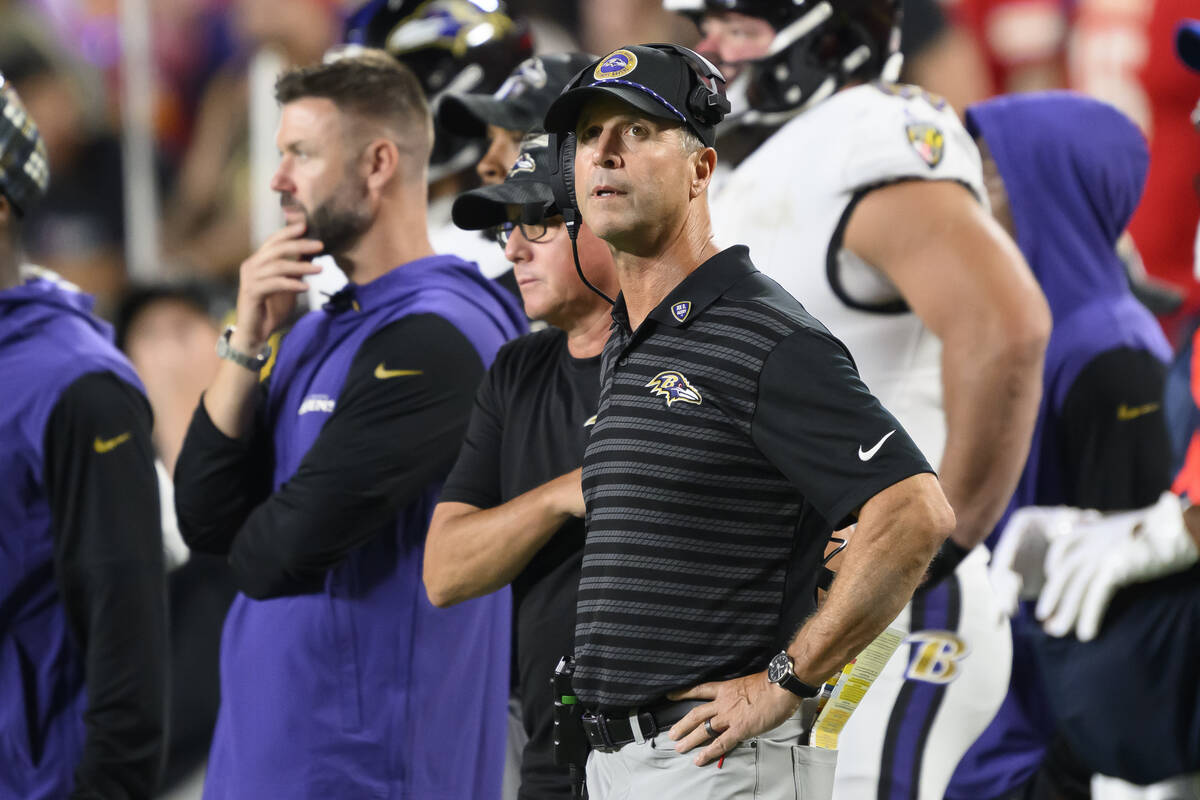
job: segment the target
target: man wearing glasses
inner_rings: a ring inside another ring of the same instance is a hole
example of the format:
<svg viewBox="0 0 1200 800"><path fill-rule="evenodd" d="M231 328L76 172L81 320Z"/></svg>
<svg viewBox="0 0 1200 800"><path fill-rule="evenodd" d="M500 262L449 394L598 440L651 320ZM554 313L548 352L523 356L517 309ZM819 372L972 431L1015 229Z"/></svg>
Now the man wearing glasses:
<svg viewBox="0 0 1200 800"><path fill-rule="evenodd" d="M571 243L551 191L547 135L536 132L525 138L521 152L504 183L469 191L455 200L452 218L464 230L494 228L514 271L527 315L551 326L503 346L479 390L462 449L435 510L426 542L424 579L431 602L444 607L489 593L512 582L515 626L514 667L527 741L523 755L519 798L568 798L571 790L567 768L554 765L552 705L548 683L558 658L571 652L584 534L580 465L598 401L601 354L611 326L610 303L587 288L575 272ZM584 225L578 238L579 260L587 280L611 296L618 292L610 249Z"/></svg>

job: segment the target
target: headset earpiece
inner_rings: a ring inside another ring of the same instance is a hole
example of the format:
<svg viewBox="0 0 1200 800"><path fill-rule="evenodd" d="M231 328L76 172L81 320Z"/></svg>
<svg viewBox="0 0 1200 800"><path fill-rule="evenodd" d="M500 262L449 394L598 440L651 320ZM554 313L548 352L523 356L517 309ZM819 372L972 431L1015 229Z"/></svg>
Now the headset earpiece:
<svg viewBox="0 0 1200 800"><path fill-rule="evenodd" d="M731 109L731 104L724 94L718 93L713 91L701 83L694 88L690 94L688 100L689 109L700 123L706 126L715 126L721 122Z"/></svg>
<svg viewBox="0 0 1200 800"><path fill-rule="evenodd" d="M575 134L569 133L561 135L552 133L549 139L549 147L552 154L551 163L551 188L557 205L563 218L572 246L572 253L577 273L586 287L604 299L611 305L615 301L589 281L583 271L579 256L577 240L582 219L576 202L575 187L575 160L577 141Z"/></svg>
<svg viewBox="0 0 1200 800"><path fill-rule="evenodd" d="M578 226L580 219L575 193L575 176L574 167L576 147L576 137L574 133L550 134L549 146L553 156L551 160L551 186L556 204L561 212L569 234L573 240L578 234Z"/></svg>
<svg viewBox="0 0 1200 800"><path fill-rule="evenodd" d="M561 171L567 204L578 218L578 204L576 196L575 177L575 166L577 139L575 133L567 133L560 153Z"/></svg>
<svg viewBox="0 0 1200 800"><path fill-rule="evenodd" d="M700 124L706 126L717 126L731 110L731 105L724 92L726 79L719 69L707 58L687 48L671 43L652 43L645 46L676 54L684 58L698 79L697 84L688 95L687 101L688 109Z"/></svg>

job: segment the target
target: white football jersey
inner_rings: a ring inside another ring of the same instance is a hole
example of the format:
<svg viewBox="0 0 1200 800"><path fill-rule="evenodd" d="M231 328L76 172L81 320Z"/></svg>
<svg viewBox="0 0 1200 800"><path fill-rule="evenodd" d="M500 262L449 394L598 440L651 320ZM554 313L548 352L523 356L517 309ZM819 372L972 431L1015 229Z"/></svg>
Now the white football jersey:
<svg viewBox="0 0 1200 800"><path fill-rule="evenodd" d="M842 233L859 198L872 189L906 179L958 181L986 206L979 152L950 107L915 87L871 83L843 90L782 126L713 188L713 225L719 245L747 244L756 267L781 284L848 346L867 386L899 420L936 469L943 454L946 436L940 364L941 343L906 306L900 294L882 272L842 247ZM986 580L987 552L979 547L958 568L954 576L924 594L922 604L907 606L892 624L907 633L906 657L892 657L841 734L833 794L834 800L899 797L940 800L962 755L993 719L1007 691L1011 664L1011 635Z"/></svg>
<svg viewBox="0 0 1200 800"><path fill-rule="evenodd" d="M958 182L986 205L978 150L949 105L913 86L873 83L842 90L784 125L719 182L711 201L714 232L719 245L747 244L754 264L790 292L849 349L868 388L897 417L936 469L944 449L945 429L940 372L941 344L905 305L899 293L884 274L841 246L842 234L857 200L871 189L903 180L948 180Z"/></svg>

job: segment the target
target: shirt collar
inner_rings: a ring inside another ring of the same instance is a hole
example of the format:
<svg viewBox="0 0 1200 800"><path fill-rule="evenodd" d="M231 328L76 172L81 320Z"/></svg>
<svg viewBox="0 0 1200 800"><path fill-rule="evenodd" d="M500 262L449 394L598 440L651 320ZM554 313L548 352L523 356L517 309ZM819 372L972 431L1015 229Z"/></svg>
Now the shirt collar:
<svg viewBox="0 0 1200 800"><path fill-rule="evenodd" d="M332 314L339 314L346 311L371 311L388 306L399 299L438 280L438 273L445 273L448 267L453 267L463 263L456 256L433 255L405 263L364 284L349 283L328 298L322 309Z"/></svg>
<svg viewBox="0 0 1200 800"><path fill-rule="evenodd" d="M629 328L629 322L627 309L625 299L623 293L618 293L611 312L612 319L619 329L626 332Z"/></svg>
<svg viewBox="0 0 1200 800"><path fill-rule="evenodd" d="M681 327L699 315L740 279L757 271L750 260L748 246L736 245L721 251L703 263L669 292L662 302L651 311L647 318L674 327ZM623 300L620 309L624 311Z"/></svg>

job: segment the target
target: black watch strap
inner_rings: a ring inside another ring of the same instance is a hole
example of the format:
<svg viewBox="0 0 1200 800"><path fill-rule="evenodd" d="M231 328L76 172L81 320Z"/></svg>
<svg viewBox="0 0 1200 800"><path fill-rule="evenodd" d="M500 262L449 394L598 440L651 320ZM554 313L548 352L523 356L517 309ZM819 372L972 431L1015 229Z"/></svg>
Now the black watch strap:
<svg viewBox="0 0 1200 800"><path fill-rule="evenodd" d="M808 698L815 697L820 691L820 687L815 687L798 679L794 674L787 674L780 680L779 685L783 688L802 698Z"/></svg>
<svg viewBox="0 0 1200 800"><path fill-rule="evenodd" d="M773 658L768 668L768 680L791 692L801 698L808 698L815 697L820 691L820 686L815 687L800 680L794 675L793 661L785 649Z"/></svg>

